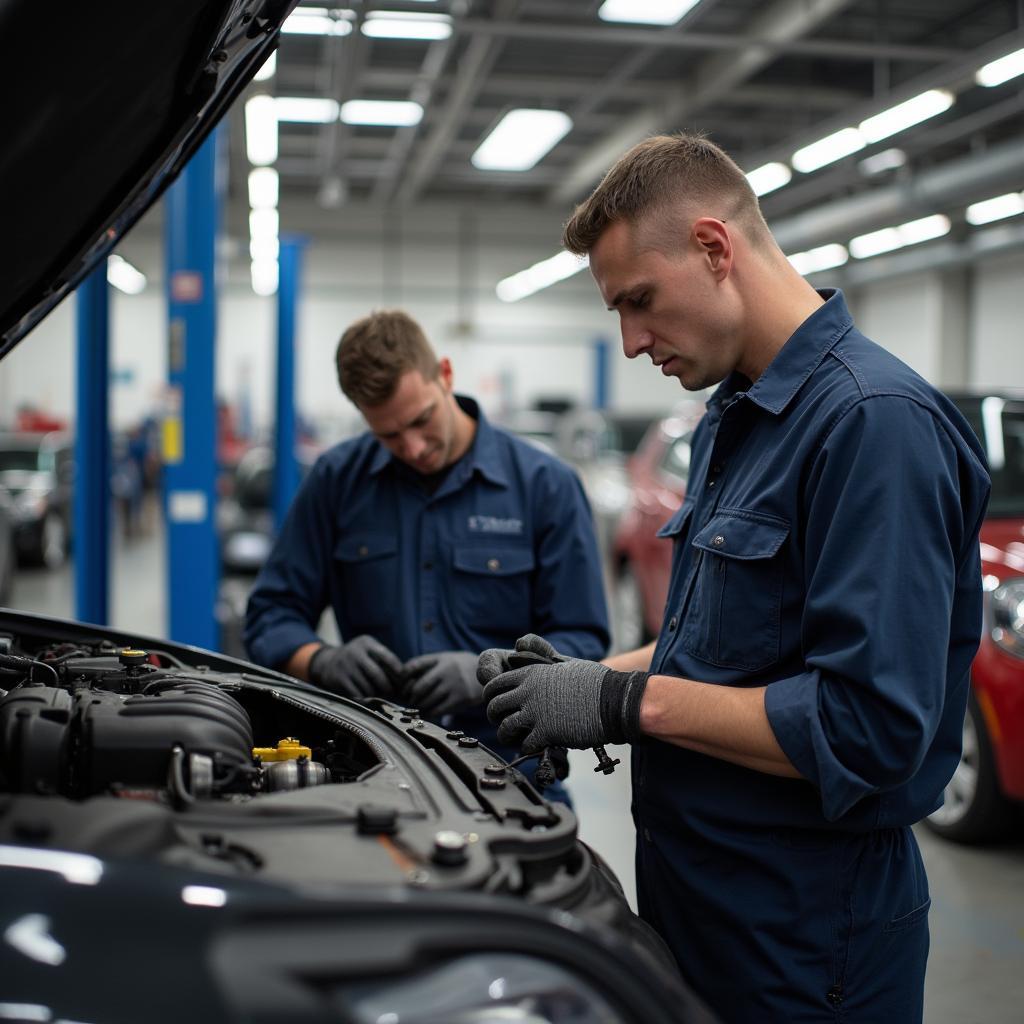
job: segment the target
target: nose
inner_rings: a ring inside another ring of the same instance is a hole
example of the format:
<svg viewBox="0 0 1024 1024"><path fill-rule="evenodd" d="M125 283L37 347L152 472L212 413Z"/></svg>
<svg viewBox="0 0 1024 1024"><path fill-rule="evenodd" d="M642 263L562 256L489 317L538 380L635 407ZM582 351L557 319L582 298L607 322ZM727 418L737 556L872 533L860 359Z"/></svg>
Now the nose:
<svg viewBox="0 0 1024 1024"><path fill-rule="evenodd" d="M624 354L628 358L632 359L650 350L653 346L653 337L650 332L623 318L621 324L621 330Z"/></svg>
<svg viewBox="0 0 1024 1024"><path fill-rule="evenodd" d="M403 435L402 439L404 452L404 456L408 459L413 461L419 458L424 452L426 448L426 442L422 435L418 432L411 431Z"/></svg>

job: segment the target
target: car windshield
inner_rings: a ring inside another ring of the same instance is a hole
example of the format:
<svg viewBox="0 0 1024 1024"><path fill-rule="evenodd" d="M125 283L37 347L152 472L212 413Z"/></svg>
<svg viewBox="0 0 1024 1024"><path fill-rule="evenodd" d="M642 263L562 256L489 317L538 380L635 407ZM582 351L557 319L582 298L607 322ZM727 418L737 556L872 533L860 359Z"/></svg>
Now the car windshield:
<svg viewBox="0 0 1024 1024"><path fill-rule="evenodd" d="M40 469L40 460L38 450L26 449L7 449L0 451L0 472L13 471L21 471L34 472Z"/></svg>
<svg viewBox="0 0 1024 1024"><path fill-rule="evenodd" d="M983 443L992 480L992 490L987 515L993 518L1024 517L1024 401L996 396L953 398Z"/></svg>
<svg viewBox="0 0 1024 1024"><path fill-rule="evenodd" d="M619 418L611 422L608 441L608 446L611 450L619 452L625 455L629 455L636 451L652 421L652 416Z"/></svg>

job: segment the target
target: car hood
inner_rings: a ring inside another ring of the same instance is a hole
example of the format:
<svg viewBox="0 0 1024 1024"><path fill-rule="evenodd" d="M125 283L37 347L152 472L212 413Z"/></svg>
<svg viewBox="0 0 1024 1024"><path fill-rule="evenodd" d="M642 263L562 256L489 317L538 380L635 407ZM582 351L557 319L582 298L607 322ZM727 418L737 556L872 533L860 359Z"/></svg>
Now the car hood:
<svg viewBox="0 0 1024 1024"><path fill-rule="evenodd" d="M1024 574L1024 519L1016 518L990 519L984 523L981 532L981 554L987 570L997 572L1000 576Z"/></svg>
<svg viewBox="0 0 1024 1024"><path fill-rule="evenodd" d="M109 0L103 4L53 5L31 0L0 0L0 95L11 98L0 117L8 119L0 153L0 218L8 238L0 262L0 356L7 352L109 254L114 245L164 191L276 46L280 26L298 0Z"/></svg>

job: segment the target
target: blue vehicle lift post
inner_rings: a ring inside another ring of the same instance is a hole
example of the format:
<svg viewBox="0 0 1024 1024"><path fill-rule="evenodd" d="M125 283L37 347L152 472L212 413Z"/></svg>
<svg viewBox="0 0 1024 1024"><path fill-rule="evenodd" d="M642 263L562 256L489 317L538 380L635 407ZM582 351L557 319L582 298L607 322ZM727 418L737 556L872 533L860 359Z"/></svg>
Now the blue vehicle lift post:
<svg viewBox="0 0 1024 1024"><path fill-rule="evenodd" d="M221 186L218 173L219 131L205 141L168 192L165 204L168 296L168 385L163 427L164 496L167 531L167 590L168 632L172 640L210 649L219 647L219 631L215 616L220 570L215 518L217 460L217 427L214 383L216 326L215 244L220 222Z"/></svg>
<svg viewBox="0 0 1024 1024"><path fill-rule="evenodd" d="M277 348L275 452L273 487L273 506L275 531L280 529L298 486L299 474L295 451L296 435L295 392L295 344L297 304L301 275L304 238L281 238L279 257L279 283L277 297Z"/></svg>
<svg viewBox="0 0 1024 1024"><path fill-rule="evenodd" d="M109 291L106 259L81 283L76 293L76 387L74 509L73 519L74 557L75 617L86 622L104 625L109 623L110 541L110 475L111 463L109 421Z"/></svg>
<svg viewBox="0 0 1024 1024"><path fill-rule="evenodd" d="M607 409L610 403L610 368L609 364L610 344L606 337L597 337L592 343L594 374L594 409Z"/></svg>

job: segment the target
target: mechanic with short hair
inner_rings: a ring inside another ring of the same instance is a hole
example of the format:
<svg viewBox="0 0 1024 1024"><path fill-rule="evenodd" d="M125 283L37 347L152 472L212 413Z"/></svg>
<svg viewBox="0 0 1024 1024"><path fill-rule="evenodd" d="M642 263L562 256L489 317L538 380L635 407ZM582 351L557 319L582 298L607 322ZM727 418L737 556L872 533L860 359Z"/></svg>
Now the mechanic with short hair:
<svg viewBox="0 0 1024 1024"><path fill-rule="evenodd" d="M478 652L494 645L509 646L525 632L543 632L564 651L582 658L600 658L607 650L609 635L600 564L590 508L575 472L557 458L489 423L474 400L454 393L452 363L436 356L419 325L403 311L381 311L358 320L344 332L336 352L340 388L362 413L370 431L333 447L319 458L299 491L248 602L244 637L251 659L352 698L383 697L417 708L430 719L456 712L454 724L493 744L494 731L485 718L476 670ZM330 604L344 642L325 645L315 631L323 611Z"/></svg>
<svg viewBox="0 0 1024 1024"><path fill-rule="evenodd" d="M674 543L672 577L657 643L598 663L559 656L557 639L523 638L517 648L552 662L508 669L508 651L485 651L478 666L489 713L503 740L531 750L555 743L575 747L632 742L639 912L668 942L684 975L725 1021L921 1021L930 901L924 867L910 826L937 808L959 758L971 662L979 643L982 609L979 534L990 486L981 448L969 425L942 394L855 328L840 291L815 291L793 268L772 237L743 172L722 150L703 138L683 134L650 138L625 154L572 217L563 234L567 250L590 256L590 269L608 309L618 312L626 357L645 356L690 391L719 384L693 437L691 468L684 503L660 534Z"/></svg>

